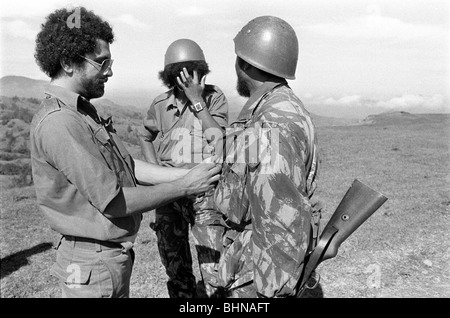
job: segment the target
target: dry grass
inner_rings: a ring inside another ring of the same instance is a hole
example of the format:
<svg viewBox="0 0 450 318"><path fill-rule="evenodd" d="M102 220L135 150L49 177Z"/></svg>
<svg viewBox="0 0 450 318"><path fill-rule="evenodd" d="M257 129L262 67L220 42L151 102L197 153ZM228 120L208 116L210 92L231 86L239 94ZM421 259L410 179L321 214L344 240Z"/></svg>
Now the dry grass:
<svg viewBox="0 0 450 318"><path fill-rule="evenodd" d="M322 163L318 194L326 209L323 218L323 224L327 221L352 182L356 178L384 194L390 199L342 245L336 258L322 263L318 268L321 278L320 286L306 297L354 297L358 298L375 297L441 297L446 298L450 296L450 250L449 246L450 186L449 168L450 164L449 135L450 121L446 117L430 121L400 122L387 122L370 125L338 127L320 127L319 132ZM0 197L1 217L1 297L59 297L55 279L49 276L49 269L55 257L51 244L57 239L57 235L48 228L36 204L33 187L11 189L3 178ZM148 226L149 215L146 214L136 244L136 258L131 287L131 296L138 298L166 298L165 274L157 252L155 235Z"/></svg>
<svg viewBox="0 0 450 318"><path fill-rule="evenodd" d="M450 297L450 253L449 236L450 188L449 123L448 118L436 123L420 122L416 123L364 126L325 128L321 130L321 142L324 153L322 175L320 185L319 196L323 197L327 210L324 219L326 220L338 205L340 199L355 177L386 195L389 199L374 215L355 232L349 241L344 243L336 259L320 264L319 270L322 276L322 289L325 297ZM379 275L378 284L372 281Z"/></svg>

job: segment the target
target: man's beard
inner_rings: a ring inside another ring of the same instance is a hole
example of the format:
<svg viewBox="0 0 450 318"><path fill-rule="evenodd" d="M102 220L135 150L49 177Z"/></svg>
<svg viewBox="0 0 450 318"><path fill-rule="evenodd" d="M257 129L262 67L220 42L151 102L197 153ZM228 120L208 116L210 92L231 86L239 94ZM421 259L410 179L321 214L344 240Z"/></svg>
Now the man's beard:
<svg viewBox="0 0 450 318"><path fill-rule="evenodd" d="M92 78L90 79L85 79L82 84L85 92L85 96L84 97L88 99L93 99L101 97L104 95L104 90L105 86L103 82L102 84L98 78Z"/></svg>
<svg viewBox="0 0 450 318"><path fill-rule="evenodd" d="M237 77L237 82L236 89L239 95L243 97L250 97L250 90L248 85L246 81L238 74Z"/></svg>

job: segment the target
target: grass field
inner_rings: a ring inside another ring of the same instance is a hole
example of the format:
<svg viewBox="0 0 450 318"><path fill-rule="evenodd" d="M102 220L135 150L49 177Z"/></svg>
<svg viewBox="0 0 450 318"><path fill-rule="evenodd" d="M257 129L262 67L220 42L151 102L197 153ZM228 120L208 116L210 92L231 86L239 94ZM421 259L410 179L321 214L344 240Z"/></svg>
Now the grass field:
<svg viewBox="0 0 450 318"><path fill-rule="evenodd" d="M449 116L388 114L375 118L371 124L336 127L319 127L318 131L321 154L321 167L319 186L317 194L325 206L322 223L326 223L352 182L356 178L387 196L389 200L341 246L337 257L321 264L318 269L321 276L320 285L304 297L344 298L389 297L450 297L450 168L450 123ZM56 280L48 274L55 257L52 246L58 237L46 224L36 204L33 187L12 188L6 176L1 182L0 206L1 210L1 298L17 297L22 298L59 297ZM165 274L157 252L155 235L148 226L150 214L146 214L135 247L136 259L131 286L131 298L167 298Z"/></svg>

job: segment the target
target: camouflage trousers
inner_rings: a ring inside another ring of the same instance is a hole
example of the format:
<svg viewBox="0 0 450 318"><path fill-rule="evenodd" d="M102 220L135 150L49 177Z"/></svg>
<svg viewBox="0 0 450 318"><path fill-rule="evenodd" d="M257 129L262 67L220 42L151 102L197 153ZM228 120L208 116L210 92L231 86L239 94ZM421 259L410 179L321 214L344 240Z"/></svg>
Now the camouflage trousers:
<svg viewBox="0 0 450 318"><path fill-rule="evenodd" d="M223 247L221 251L221 258L219 262L217 280L218 284L226 287L222 289L222 297L233 298L257 298L259 297L253 281L253 250L250 242L252 233L251 227L237 230L227 229L222 233L223 241ZM319 200L315 199L311 201L312 209L309 244L308 251L312 251L317 244L320 231L320 226L321 216L323 208L322 204Z"/></svg>
<svg viewBox="0 0 450 318"><path fill-rule="evenodd" d="M150 223L150 227L156 232L157 242L160 257L168 277L167 287L170 298L219 297L217 290L210 282L215 282L222 243L223 227L215 225L216 221L221 215L215 211L211 210L193 212L192 205L186 204L187 201L181 201L155 210L155 219ZM193 269L193 263L191 249L189 241L189 227L191 227L192 238L196 249L201 280L197 285Z"/></svg>

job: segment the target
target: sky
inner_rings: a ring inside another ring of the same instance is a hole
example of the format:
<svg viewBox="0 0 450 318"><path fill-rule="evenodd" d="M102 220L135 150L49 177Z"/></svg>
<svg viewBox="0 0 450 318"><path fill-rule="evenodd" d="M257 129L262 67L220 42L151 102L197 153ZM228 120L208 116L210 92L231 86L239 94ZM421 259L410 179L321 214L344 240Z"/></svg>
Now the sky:
<svg viewBox="0 0 450 318"><path fill-rule="evenodd" d="M72 8L83 6L99 15L112 24L116 39L111 46L114 76L108 81L105 97L120 104L147 108L156 95L166 90L158 78L158 72L163 69L164 55L168 46L177 39L188 38L197 42L202 48L211 71L205 82L220 86L229 99L232 110L238 110L245 101L236 94L235 54L233 38L247 22L258 16L271 15L284 19L295 29L299 42L299 56L295 80L288 80L289 85L301 99L309 111L322 116L362 118L371 114L398 110L416 113L450 113L450 5L448 0L274 0L197 0L125 0L92 0L88 1L48 0L35 1L13 0L1 0L0 5L0 76L17 75L44 80L49 80L34 61L35 37L48 14L62 7Z"/></svg>

